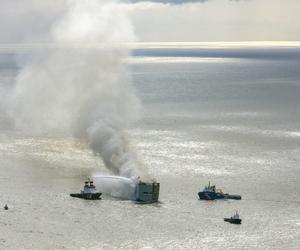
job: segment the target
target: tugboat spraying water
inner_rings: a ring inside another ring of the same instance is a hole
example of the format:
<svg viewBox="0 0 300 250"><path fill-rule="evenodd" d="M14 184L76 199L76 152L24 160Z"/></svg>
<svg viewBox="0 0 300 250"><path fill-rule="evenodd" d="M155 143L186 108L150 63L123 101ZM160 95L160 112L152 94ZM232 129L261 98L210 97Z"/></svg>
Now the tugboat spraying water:
<svg viewBox="0 0 300 250"><path fill-rule="evenodd" d="M97 200L101 199L100 197L102 193L100 193L96 192L96 188L95 186L91 180L86 180L88 181L85 181L84 189L79 193L71 193L70 196L73 197L80 198L88 200Z"/></svg>
<svg viewBox="0 0 300 250"><path fill-rule="evenodd" d="M114 176L98 175L94 177L97 185L103 193L119 199L131 200L139 204L148 204L158 202L159 196L160 184L155 181L149 181L141 180L140 177L131 177L131 178L120 176Z"/></svg>

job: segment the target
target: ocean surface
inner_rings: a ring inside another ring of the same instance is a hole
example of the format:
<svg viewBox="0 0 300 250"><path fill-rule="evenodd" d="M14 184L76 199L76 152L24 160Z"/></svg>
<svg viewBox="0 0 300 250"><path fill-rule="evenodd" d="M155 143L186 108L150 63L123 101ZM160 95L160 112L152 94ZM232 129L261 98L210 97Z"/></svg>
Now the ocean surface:
<svg viewBox="0 0 300 250"><path fill-rule="evenodd" d="M133 50L133 55L128 62L137 94L142 103L141 117L128 132L131 138L131 145L138 153L139 157L147 169L161 185L160 203L150 205L139 205L127 200L121 200L105 195L101 201L87 201L69 197L69 193L79 191L85 178L96 172L107 172L99 158L84 144L69 136L34 136L11 130L11 124L5 119L5 110L0 109L0 207L8 204L9 210L0 209L0 249L300 249L300 47L281 47L213 48L196 46L192 48L141 48ZM0 94L13 84L20 67L13 62L21 52L2 49L0 53ZM242 195L242 200L200 201L197 194L209 181L229 193ZM243 221L240 226L223 222L223 218L233 215L237 209Z"/></svg>

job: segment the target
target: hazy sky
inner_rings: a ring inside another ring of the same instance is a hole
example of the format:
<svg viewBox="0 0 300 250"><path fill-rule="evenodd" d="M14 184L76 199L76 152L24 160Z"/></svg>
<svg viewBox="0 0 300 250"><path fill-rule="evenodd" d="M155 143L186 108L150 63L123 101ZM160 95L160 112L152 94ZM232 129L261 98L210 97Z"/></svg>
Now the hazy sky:
<svg viewBox="0 0 300 250"><path fill-rule="evenodd" d="M130 0L123 0L121 6L130 16L137 37L139 41L174 42L179 41L183 42L210 41L250 41L263 40L267 41L282 40L300 40L300 0L197 0ZM49 29L49 27L64 11L66 0L0 0L0 43L17 43L34 40L32 42L46 39L43 35L45 30Z"/></svg>

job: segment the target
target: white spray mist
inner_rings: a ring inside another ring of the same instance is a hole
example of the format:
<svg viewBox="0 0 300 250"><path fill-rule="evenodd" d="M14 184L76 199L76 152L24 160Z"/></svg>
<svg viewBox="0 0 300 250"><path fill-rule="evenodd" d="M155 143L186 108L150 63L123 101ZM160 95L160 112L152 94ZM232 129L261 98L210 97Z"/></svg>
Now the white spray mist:
<svg viewBox="0 0 300 250"><path fill-rule="evenodd" d="M139 176L146 178L144 171L142 171L134 153L129 148L125 131L129 124L136 118L139 104L132 86L130 76L123 60L128 56L128 51L121 43L133 41L134 37L130 21L116 1L110 0L71 0L66 2L66 11L53 25L48 35L50 39L52 49L34 51L30 59L21 70L12 93L8 107L11 115L14 119L17 127L35 133L44 133L72 131L73 135L86 141L97 155L101 156L107 168L115 174L131 178Z"/></svg>

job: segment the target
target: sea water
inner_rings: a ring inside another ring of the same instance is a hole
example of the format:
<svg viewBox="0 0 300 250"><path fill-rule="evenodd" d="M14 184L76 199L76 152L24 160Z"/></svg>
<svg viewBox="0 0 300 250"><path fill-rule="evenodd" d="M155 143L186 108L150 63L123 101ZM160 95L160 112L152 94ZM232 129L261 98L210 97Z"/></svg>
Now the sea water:
<svg viewBox="0 0 300 250"><path fill-rule="evenodd" d="M142 104L141 117L130 129L131 145L138 153L140 159L150 173L161 183L160 203L150 205L139 205L127 200L121 200L105 195L101 201L87 201L70 197L69 193L79 191L85 178L97 173L109 174L98 157L94 155L86 145L70 136L35 136L11 129L12 125L8 120L2 107L0 114L1 131L0 136L0 207L8 203L9 210L0 209L0 249L255 249L299 249L300 241L300 48L194 48L190 49L174 48L141 48L133 52L133 56L128 62L136 90ZM20 66L13 61L21 52L0 50L0 92L5 93L13 85ZM242 195L242 200L205 201L199 200L197 194L209 181L225 192ZM223 218L233 215L237 209L243 221L241 225L234 225L224 222Z"/></svg>

